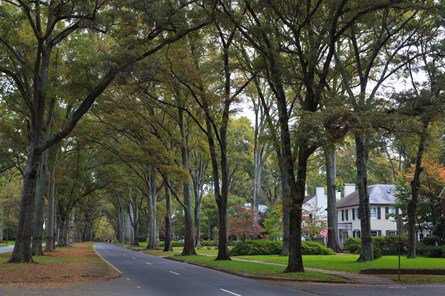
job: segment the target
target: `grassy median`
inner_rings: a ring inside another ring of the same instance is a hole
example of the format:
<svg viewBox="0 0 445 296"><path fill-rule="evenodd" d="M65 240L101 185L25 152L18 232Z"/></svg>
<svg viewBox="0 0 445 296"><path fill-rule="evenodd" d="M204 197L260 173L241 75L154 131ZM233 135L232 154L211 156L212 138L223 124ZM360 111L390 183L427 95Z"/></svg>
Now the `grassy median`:
<svg viewBox="0 0 445 296"><path fill-rule="evenodd" d="M312 271L307 271L303 273L283 273L284 268L280 266L267 265L260 263L230 260L232 261L218 261L211 257L197 255L199 256L171 256L172 259L195 264L207 267L215 268L248 275L270 277L308 281L324 281L347 282L347 280L341 277Z"/></svg>
<svg viewBox="0 0 445 296"><path fill-rule="evenodd" d="M384 256L370 262L356 262L358 255L346 254L338 254L336 255L307 255L303 257L304 266L323 269L349 272L353 273L357 273L364 268L397 268L398 264L398 256ZM445 269L445 258L432 258L418 257L414 259L409 259L405 257L401 257L401 268L417 268L440 269ZM287 264L287 257L272 255L265 255L263 256L240 256L239 258L251 260L257 260L274 263Z"/></svg>

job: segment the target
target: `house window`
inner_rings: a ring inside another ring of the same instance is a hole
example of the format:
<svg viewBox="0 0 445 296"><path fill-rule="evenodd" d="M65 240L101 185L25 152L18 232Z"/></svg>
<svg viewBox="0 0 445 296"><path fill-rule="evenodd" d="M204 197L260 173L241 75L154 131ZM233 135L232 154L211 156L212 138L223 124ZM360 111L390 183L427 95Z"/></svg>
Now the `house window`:
<svg viewBox="0 0 445 296"><path fill-rule="evenodd" d="M353 237L356 238L360 238L361 236L360 230L354 230L353 233Z"/></svg>
<svg viewBox="0 0 445 296"><path fill-rule="evenodd" d="M398 231L396 230L387 230L386 233L387 237L388 236L398 235Z"/></svg>
<svg viewBox="0 0 445 296"><path fill-rule="evenodd" d="M371 230L371 236L381 236L381 230Z"/></svg>
<svg viewBox="0 0 445 296"><path fill-rule="evenodd" d="M378 218L377 209L376 207L371 207L370 210L370 215L371 219L376 219Z"/></svg>
<svg viewBox="0 0 445 296"><path fill-rule="evenodd" d="M385 218L388 219L395 216L397 212L395 208L393 207L385 207Z"/></svg>
<svg viewBox="0 0 445 296"><path fill-rule="evenodd" d="M344 210L342 210L341 213L342 213L341 216L341 220L344 221Z"/></svg>
<svg viewBox="0 0 445 296"><path fill-rule="evenodd" d="M347 209L346 208L345 213L346 221L349 221L349 217L348 216L349 210Z"/></svg>

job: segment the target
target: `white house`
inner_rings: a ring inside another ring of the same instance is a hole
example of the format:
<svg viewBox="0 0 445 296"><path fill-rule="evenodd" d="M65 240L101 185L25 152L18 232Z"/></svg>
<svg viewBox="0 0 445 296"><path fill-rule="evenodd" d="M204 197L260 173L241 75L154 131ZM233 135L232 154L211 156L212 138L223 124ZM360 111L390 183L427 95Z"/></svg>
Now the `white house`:
<svg viewBox="0 0 445 296"><path fill-rule="evenodd" d="M397 197L395 195L397 191L396 185L384 184L376 184L368 186L369 201L370 205L371 227L371 236L378 236L394 235L398 233L396 220L391 215L399 212L395 207ZM357 238L361 238L361 233L360 218L358 213L359 199L358 190L355 190L355 184L347 183L344 187L345 196L337 202L339 239L341 246L346 239L352 237Z"/></svg>

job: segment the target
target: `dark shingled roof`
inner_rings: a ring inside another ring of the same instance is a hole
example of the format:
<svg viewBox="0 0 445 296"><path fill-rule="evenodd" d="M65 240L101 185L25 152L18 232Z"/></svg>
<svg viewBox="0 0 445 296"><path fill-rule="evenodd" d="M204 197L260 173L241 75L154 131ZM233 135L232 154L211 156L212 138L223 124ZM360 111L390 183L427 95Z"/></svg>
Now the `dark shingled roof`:
<svg viewBox="0 0 445 296"><path fill-rule="evenodd" d="M396 185L388 184L376 184L368 186L368 191L370 204L380 204L384 205L389 204L395 204L397 197L394 195L397 193L397 189ZM337 204L337 208L341 208L355 206L359 206L359 198L358 189L352 193L342 198Z"/></svg>

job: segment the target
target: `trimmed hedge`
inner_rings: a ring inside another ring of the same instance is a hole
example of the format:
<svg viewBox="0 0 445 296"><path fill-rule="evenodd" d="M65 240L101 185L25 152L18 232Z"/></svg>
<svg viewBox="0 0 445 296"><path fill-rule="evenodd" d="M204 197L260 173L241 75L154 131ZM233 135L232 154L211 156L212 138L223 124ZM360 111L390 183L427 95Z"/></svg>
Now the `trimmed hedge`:
<svg viewBox="0 0 445 296"><path fill-rule="evenodd" d="M237 243L234 247L230 252L230 255L234 256L257 255L281 255L282 243L281 241L261 240L249 240L247 241ZM319 243L311 241L302 241L302 249L303 255L333 255L335 254L333 250Z"/></svg>
<svg viewBox="0 0 445 296"><path fill-rule="evenodd" d="M373 244L373 248L374 256L377 258L383 255L398 255L398 250L399 236L384 236L382 237L372 237ZM351 253L360 253L361 247L361 238L348 238L343 245L343 251ZM402 254L406 253L407 242L407 238L402 236L401 238L401 252Z"/></svg>

